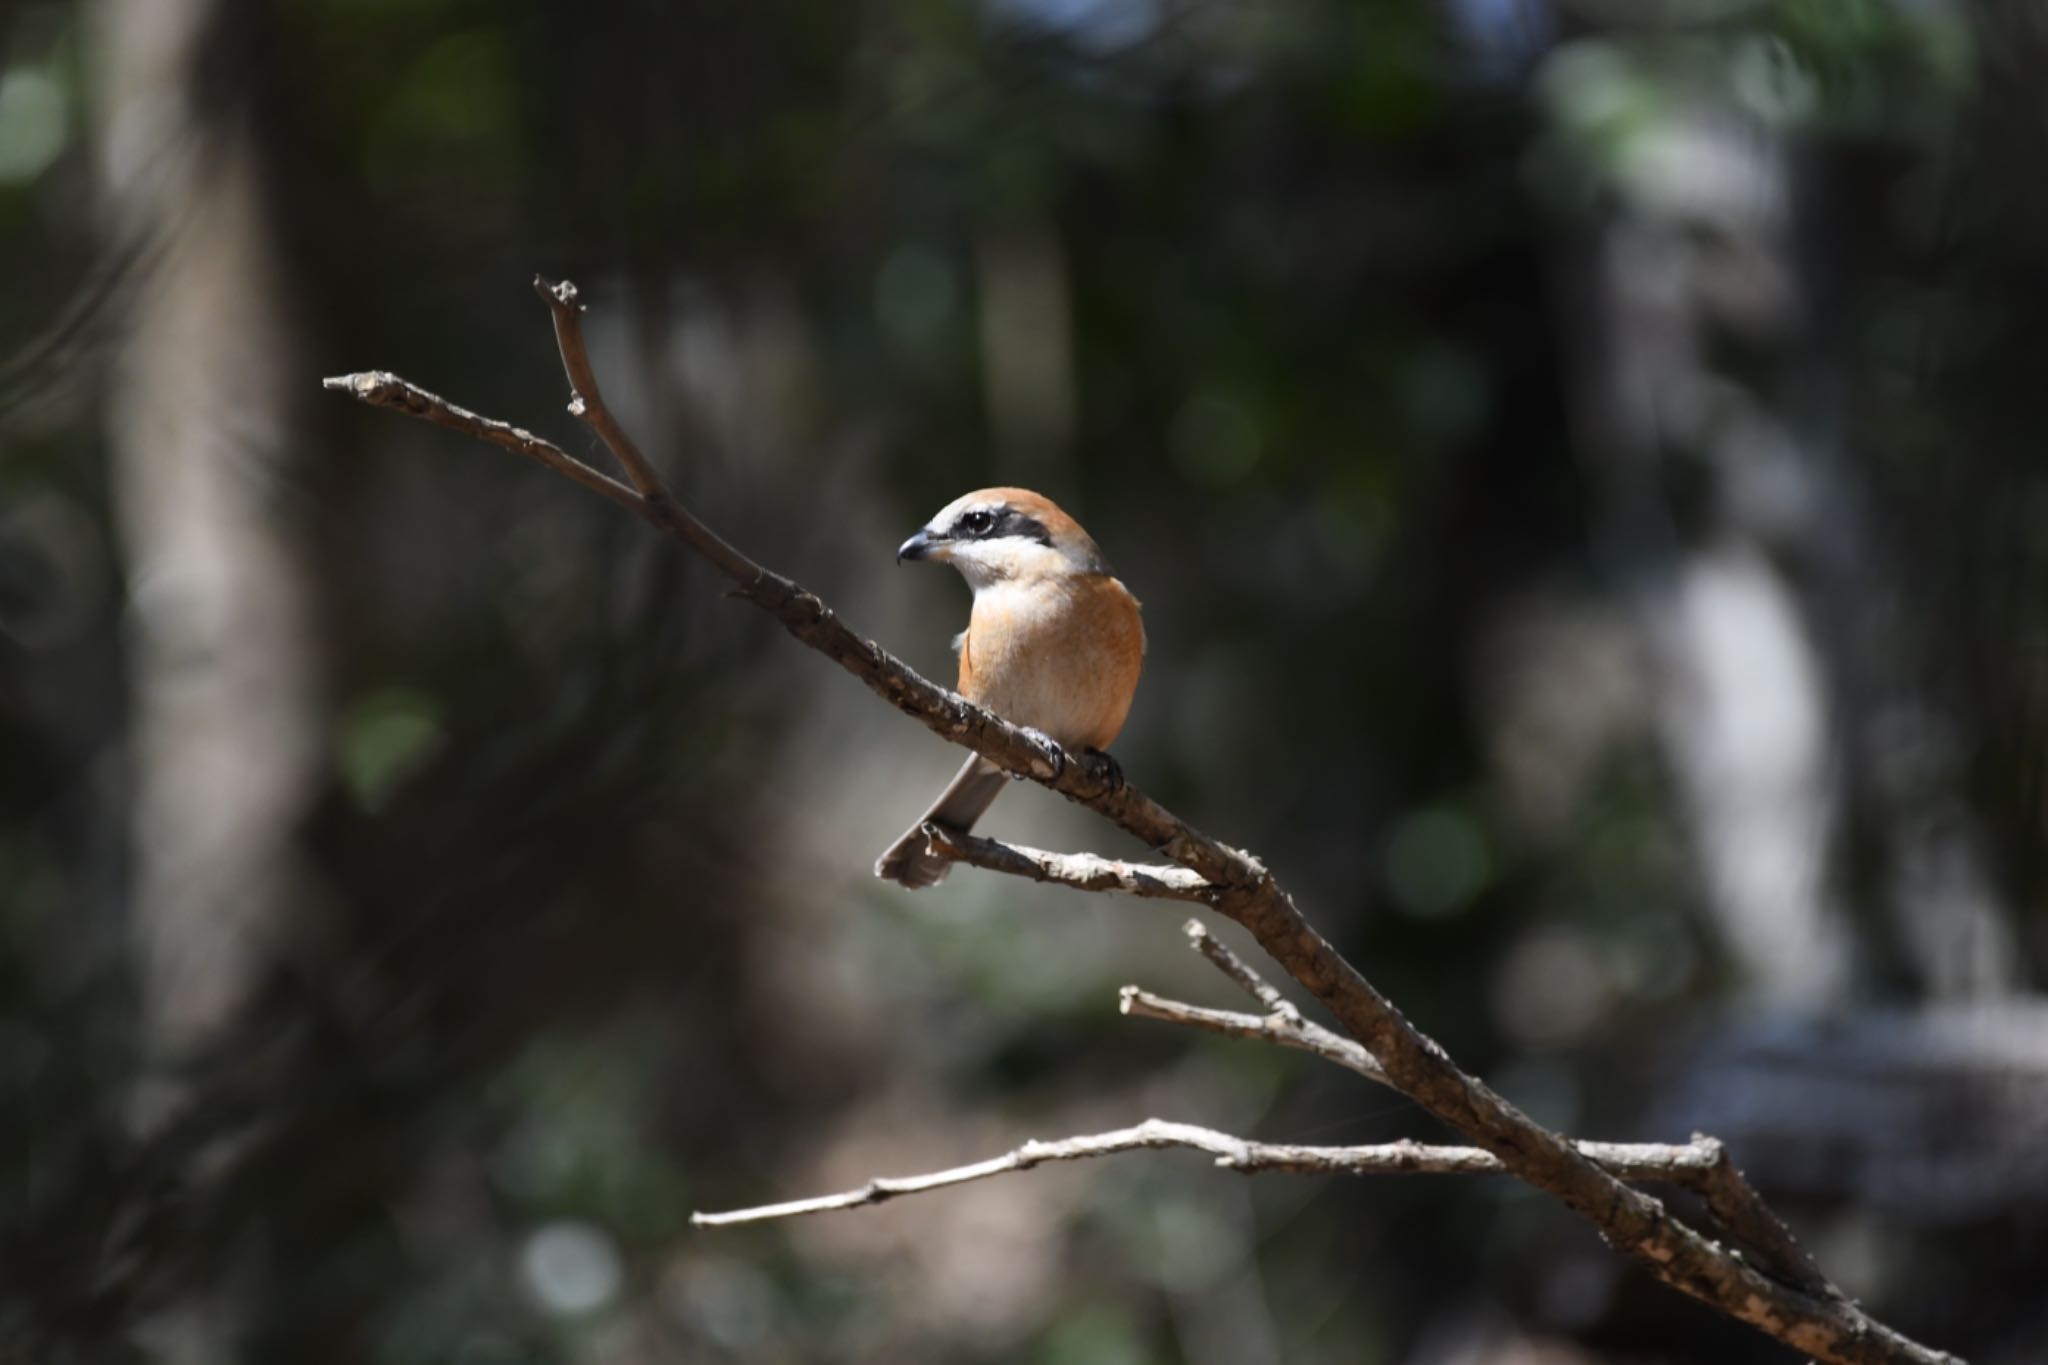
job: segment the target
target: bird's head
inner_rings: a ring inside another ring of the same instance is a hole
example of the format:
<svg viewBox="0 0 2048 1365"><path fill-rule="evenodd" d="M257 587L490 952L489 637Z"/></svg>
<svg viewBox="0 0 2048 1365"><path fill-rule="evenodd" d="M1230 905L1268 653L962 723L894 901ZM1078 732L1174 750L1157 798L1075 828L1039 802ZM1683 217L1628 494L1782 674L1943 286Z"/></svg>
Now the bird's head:
<svg viewBox="0 0 2048 1365"><path fill-rule="evenodd" d="M897 560L930 560L953 564L976 590L1006 580L1110 572L1097 547L1080 525L1044 496L1021 488L997 487L970 492L944 508L898 549Z"/></svg>

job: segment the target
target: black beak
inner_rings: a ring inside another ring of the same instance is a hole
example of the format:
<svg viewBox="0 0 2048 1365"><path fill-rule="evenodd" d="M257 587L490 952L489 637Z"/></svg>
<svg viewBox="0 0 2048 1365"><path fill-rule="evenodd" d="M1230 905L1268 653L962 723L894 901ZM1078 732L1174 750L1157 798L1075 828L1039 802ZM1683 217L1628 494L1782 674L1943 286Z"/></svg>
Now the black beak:
<svg viewBox="0 0 2048 1365"><path fill-rule="evenodd" d="M927 528L919 531L899 547L895 558L899 564L905 560L922 560L928 558L931 550L936 542Z"/></svg>

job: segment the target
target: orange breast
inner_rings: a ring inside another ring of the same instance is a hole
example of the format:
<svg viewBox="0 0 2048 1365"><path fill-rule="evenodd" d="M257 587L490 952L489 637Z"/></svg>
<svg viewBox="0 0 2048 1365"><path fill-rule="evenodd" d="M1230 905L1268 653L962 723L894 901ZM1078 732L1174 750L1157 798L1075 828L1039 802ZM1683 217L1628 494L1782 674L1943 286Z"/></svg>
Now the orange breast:
<svg viewBox="0 0 2048 1365"><path fill-rule="evenodd" d="M1145 643L1138 602L1119 581L1104 575L1079 575L1069 578L992 586L978 594L960 654L959 692L1013 722L1038 728L1066 747L1106 748L1122 729L1141 673Z"/></svg>

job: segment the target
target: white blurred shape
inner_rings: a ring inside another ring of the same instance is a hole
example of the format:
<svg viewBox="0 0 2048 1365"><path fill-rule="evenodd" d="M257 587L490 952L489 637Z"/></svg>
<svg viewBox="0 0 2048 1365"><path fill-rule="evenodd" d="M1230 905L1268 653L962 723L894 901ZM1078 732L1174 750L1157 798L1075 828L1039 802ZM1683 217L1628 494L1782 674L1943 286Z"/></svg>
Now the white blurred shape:
<svg viewBox="0 0 2048 1365"><path fill-rule="evenodd" d="M1708 888L1726 944L1761 997L1786 1006L1822 1004L1841 986L1849 964L1840 919L1825 886L1826 860L1835 811L1829 784L1825 702L1817 661L1788 590L1761 555L1743 546L1721 546L1687 561L1661 620L1664 659L1674 676L1663 698L1662 724L1695 817L1692 823Z"/></svg>
<svg viewBox="0 0 2048 1365"><path fill-rule="evenodd" d="M616 1245L606 1231L584 1222L564 1220L543 1225L527 1238L520 1255L521 1281L536 1305L558 1316L580 1315L601 1307L616 1297L623 1283L623 1267Z"/></svg>

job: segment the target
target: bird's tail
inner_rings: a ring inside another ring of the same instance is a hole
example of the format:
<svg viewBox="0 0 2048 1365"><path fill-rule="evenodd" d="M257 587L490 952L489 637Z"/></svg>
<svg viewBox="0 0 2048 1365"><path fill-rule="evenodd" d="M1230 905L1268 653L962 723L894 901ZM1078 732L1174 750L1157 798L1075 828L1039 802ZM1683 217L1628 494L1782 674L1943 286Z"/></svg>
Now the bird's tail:
<svg viewBox="0 0 2048 1365"><path fill-rule="evenodd" d="M933 853L921 828L928 822L962 833L969 831L1009 780L1005 773L977 755L972 755L930 808L876 861L875 875L914 890L938 884L951 868L951 860Z"/></svg>

